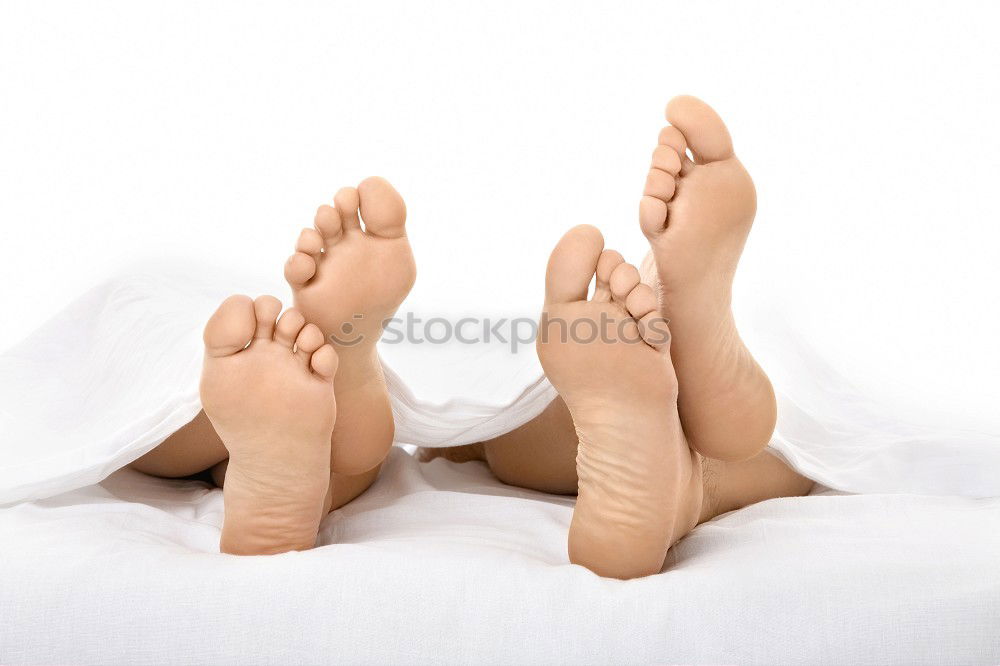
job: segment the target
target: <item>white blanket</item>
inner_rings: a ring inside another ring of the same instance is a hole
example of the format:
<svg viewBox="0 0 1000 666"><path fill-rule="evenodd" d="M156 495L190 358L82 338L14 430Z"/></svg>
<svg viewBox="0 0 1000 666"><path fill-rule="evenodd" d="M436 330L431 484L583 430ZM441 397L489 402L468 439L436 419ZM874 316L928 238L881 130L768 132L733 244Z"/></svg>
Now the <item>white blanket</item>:
<svg viewBox="0 0 1000 666"><path fill-rule="evenodd" d="M628 582L602 579L568 562L564 548L573 500L507 487L495 481L482 463L455 464L439 460L424 465L397 448L373 489L323 522L320 549L276 556L239 558L216 553L223 508L221 493L197 482L156 480L126 469L96 486L0 510L0 663L200 664L383 663L605 664L610 663L875 664L995 664L1000 661L1000 500L902 495L821 495L764 502L701 525L673 549L664 574Z"/></svg>
<svg viewBox="0 0 1000 666"><path fill-rule="evenodd" d="M219 302L230 293L283 293L283 289L256 279L218 274L205 266L172 265L124 276L89 292L0 359L0 504L50 496L97 482L149 450L197 414L202 326ZM770 446L799 471L831 488L855 492L903 492L1000 497L1000 435L970 432L944 426L916 428L902 423L864 399L794 337L774 324L753 328L754 348L781 393L777 432ZM404 344L383 347L393 401L397 443L436 447L480 441L508 431L538 414L556 395L542 375L530 343L513 354L504 344L452 345Z"/></svg>

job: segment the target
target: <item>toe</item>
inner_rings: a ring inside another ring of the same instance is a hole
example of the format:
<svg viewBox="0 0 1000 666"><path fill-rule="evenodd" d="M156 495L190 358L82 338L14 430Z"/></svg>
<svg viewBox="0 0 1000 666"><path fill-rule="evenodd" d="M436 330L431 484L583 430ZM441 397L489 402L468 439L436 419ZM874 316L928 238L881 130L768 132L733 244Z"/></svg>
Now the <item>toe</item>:
<svg viewBox="0 0 1000 666"><path fill-rule="evenodd" d="M620 264L624 262L622 255L614 250L604 250L601 254L597 263L595 291L592 300L603 302L607 302L611 300L611 293L609 283L610 276L615 268Z"/></svg>
<svg viewBox="0 0 1000 666"><path fill-rule="evenodd" d="M273 334L275 323L281 311L282 303L276 298L269 295L265 295L257 298L254 302L254 311L256 322L256 330L254 334L254 339L261 339L270 340Z"/></svg>
<svg viewBox="0 0 1000 666"><path fill-rule="evenodd" d="M405 235L406 208L403 199L388 181L379 177L370 177L361 182L358 187L361 217L364 223L366 232L377 236L389 238L397 238Z"/></svg>
<svg viewBox="0 0 1000 666"><path fill-rule="evenodd" d="M207 354L214 357L228 356L243 350L250 341L254 333L256 322L254 311L254 303L249 297L242 295L228 297L210 318L204 330L203 338Z"/></svg>
<svg viewBox="0 0 1000 666"><path fill-rule="evenodd" d="M328 344L324 344L312 354L310 364L313 371L325 380L332 380L336 372L338 365L338 357L332 346Z"/></svg>
<svg viewBox="0 0 1000 666"><path fill-rule="evenodd" d="M324 246L324 239L318 230L314 228L304 228L301 232L295 246L296 251L312 256L315 260Z"/></svg>
<svg viewBox="0 0 1000 666"><path fill-rule="evenodd" d="M646 236L651 238L658 235L666 228L667 224L668 210L666 202L658 198L651 196L643 196L640 201L639 214L640 225L642 230Z"/></svg>
<svg viewBox="0 0 1000 666"><path fill-rule="evenodd" d="M648 173L643 195L654 197L662 201L667 202L673 197L676 185L674 177L669 173L656 168L651 168Z"/></svg>
<svg viewBox="0 0 1000 666"><path fill-rule="evenodd" d="M287 261L284 270L284 274L287 282L294 288L298 288L304 286L315 274L317 266L315 259L310 255L300 252L296 252Z"/></svg>
<svg viewBox="0 0 1000 666"><path fill-rule="evenodd" d="M304 365L308 365L311 355L323 345L325 341L322 333L318 327L314 324L309 323L302 327L295 340L295 346L296 356L302 361Z"/></svg>
<svg viewBox="0 0 1000 666"><path fill-rule="evenodd" d="M305 324L304 316L295 308L290 308L279 318L275 327L274 340L291 349L293 346L299 333Z"/></svg>
<svg viewBox="0 0 1000 666"><path fill-rule="evenodd" d="M668 125L662 129L657 140L659 145L671 148L679 157L682 162L687 152L687 144L684 136L678 128Z"/></svg>
<svg viewBox="0 0 1000 666"><path fill-rule="evenodd" d="M316 228L327 243L338 239L343 229L342 221L338 212L334 207L327 205L323 205L318 208L314 221Z"/></svg>
<svg viewBox="0 0 1000 666"><path fill-rule="evenodd" d="M647 285L640 283L629 292L625 300L626 308L633 319L638 320L657 309L657 300L652 288Z"/></svg>
<svg viewBox="0 0 1000 666"><path fill-rule="evenodd" d="M358 210L360 203L358 189L351 187L346 187L339 190L334 197L335 206L341 220L343 229L346 230L361 229L360 220Z"/></svg>
<svg viewBox="0 0 1000 666"><path fill-rule="evenodd" d="M671 100L667 106L666 115L669 122L681 131L697 162L702 163L724 160L733 156L733 148L730 135L720 116L707 104L693 96L679 96Z"/></svg>
<svg viewBox="0 0 1000 666"><path fill-rule="evenodd" d="M659 311L655 309L642 317L638 321L638 326L640 335L647 344L655 349L661 351L669 349L671 337L667 319L663 317Z"/></svg>
<svg viewBox="0 0 1000 666"><path fill-rule="evenodd" d="M627 263L622 263L612 272L609 282L613 298L621 303L625 303L628 295L640 283L640 278L639 273L635 266Z"/></svg>
<svg viewBox="0 0 1000 666"><path fill-rule="evenodd" d="M679 175L681 169L681 158L677 151L672 147L668 145L658 145L653 152L651 163L653 168L665 171L673 176Z"/></svg>
<svg viewBox="0 0 1000 666"><path fill-rule="evenodd" d="M567 302L585 300L590 282L594 276L599 258L603 249L603 238L599 230L589 225L579 225L566 233L557 244L550 256L546 274L546 301L551 302Z"/></svg>

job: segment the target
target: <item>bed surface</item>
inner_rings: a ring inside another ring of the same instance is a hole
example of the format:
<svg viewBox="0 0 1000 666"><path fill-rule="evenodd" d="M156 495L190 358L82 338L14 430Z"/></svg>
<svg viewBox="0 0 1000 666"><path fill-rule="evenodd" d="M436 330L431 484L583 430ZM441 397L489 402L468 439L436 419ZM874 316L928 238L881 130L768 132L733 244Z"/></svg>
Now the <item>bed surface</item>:
<svg viewBox="0 0 1000 666"><path fill-rule="evenodd" d="M802 498L771 500L716 519L699 527L674 548L664 574L629 582L605 580L567 562L564 545L573 500L507 487L494 480L481 463L419 462L401 450L394 450L379 481L363 497L326 518L316 550L268 557L239 558L216 553L223 506L221 493L197 482L157 480L125 469L99 485L0 510L0 663L489 663L988 664L1000 661L1000 499L822 493Z"/></svg>

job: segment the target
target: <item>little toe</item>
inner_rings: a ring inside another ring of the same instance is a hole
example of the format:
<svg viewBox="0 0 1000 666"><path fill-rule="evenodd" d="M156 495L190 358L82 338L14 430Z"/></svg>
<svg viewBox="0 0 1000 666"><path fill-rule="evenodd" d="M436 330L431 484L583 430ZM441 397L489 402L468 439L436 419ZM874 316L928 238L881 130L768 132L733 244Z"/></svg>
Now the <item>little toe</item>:
<svg viewBox="0 0 1000 666"><path fill-rule="evenodd" d="M296 356L302 361L303 365L308 366L311 355L323 345L325 341L323 334L315 324L307 323L300 331L295 340L295 348Z"/></svg>
<svg viewBox="0 0 1000 666"><path fill-rule="evenodd" d="M546 273L546 301L551 302L568 302L586 300L588 288L597 268L597 264L603 249L603 237L598 229L589 225L579 225L568 231L559 241L550 256Z"/></svg>
<svg viewBox="0 0 1000 666"><path fill-rule="evenodd" d="M263 295L254 300L254 311L256 322L256 330L254 334L254 339L261 339L270 340L273 334L275 323L281 311L282 305L278 299L269 295Z"/></svg>
<svg viewBox="0 0 1000 666"><path fill-rule="evenodd" d="M648 173L644 191L644 196L651 196L667 203L673 197L676 186L674 176L667 172L656 168L651 168Z"/></svg>
<svg viewBox="0 0 1000 666"><path fill-rule="evenodd" d="M327 205L322 205L318 209L314 219L314 223L317 229L327 243L337 240L342 232L343 228L342 222L339 213L334 207Z"/></svg>
<svg viewBox="0 0 1000 666"><path fill-rule="evenodd" d="M254 303L248 296L236 295L227 298L209 319L204 330L203 337L207 355L215 357L229 356L243 350L252 339L256 325Z"/></svg>
<svg viewBox="0 0 1000 666"><path fill-rule="evenodd" d="M357 189L352 187L346 187L339 190L334 197L335 206L341 220L343 229L346 230L356 230L361 228L358 209L360 204L359 194Z"/></svg>
<svg viewBox="0 0 1000 666"><path fill-rule="evenodd" d="M319 376L325 380L332 381L336 373L339 360L337 355L332 346L328 344L324 344L311 355L310 365L313 371Z"/></svg>
<svg viewBox="0 0 1000 666"><path fill-rule="evenodd" d="M640 199L639 214L640 226L642 230L647 237L652 238L663 232L667 225L668 209L666 202L656 197L645 195Z"/></svg>
<svg viewBox="0 0 1000 666"><path fill-rule="evenodd" d="M358 192L360 200L360 213L365 227L365 231L374 235L386 238L397 238L405 235L406 208L403 199L388 181L380 177L370 177L359 183Z"/></svg>
<svg viewBox="0 0 1000 666"><path fill-rule="evenodd" d="M639 333L643 340L651 347L659 351L669 350L671 335L668 324L668 320L657 310L655 309L639 319L638 324Z"/></svg>
<svg viewBox="0 0 1000 666"><path fill-rule="evenodd" d="M290 349L292 349L298 335L305 324L305 318L296 308L290 308L279 318L275 327L274 340Z"/></svg>
<svg viewBox="0 0 1000 666"><path fill-rule="evenodd" d="M690 96L679 96L670 101L666 110L666 117L671 124L681 131L698 164L723 160L733 157L732 141L728 130L719 115L709 105L697 98Z"/></svg>
<svg viewBox="0 0 1000 666"><path fill-rule="evenodd" d="M314 228L304 228L301 232L295 246L296 251L312 256L315 260L324 246L324 239L320 232Z"/></svg>
<svg viewBox="0 0 1000 666"><path fill-rule="evenodd" d="M316 261L313 257L302 252L296 252L285 263L284 274L287 282L294 288L299 288L305 285L315 274L317 266Z"/></svg>
<svg viewBox="0 0 1000 666"><path fill-rule="evenodd" d="M601 254L597 263L595 291L592 300L602 302L607 302L611 300L611 293L609 283L610 277L615 268L620 264L624 262L622 255L618 252L614 250L604 250Z"/></svg>
<svg viewBox="0 0 1000 666"><path fill-rule="evenodd" d="M650 286L640 283L629 292L625 300L626 308L632 318L638 321L643 317L651 312L657 310L657 300L654 292Z"/></svg>
<svg viewBox="0 0 1000 666"><path fill-rule="evenodd" d="M627 296L640 282L640 276L638 271L635 266L627 263L622 263L612 272L609 282L613 298L618 302L625 303Z"/></svg>

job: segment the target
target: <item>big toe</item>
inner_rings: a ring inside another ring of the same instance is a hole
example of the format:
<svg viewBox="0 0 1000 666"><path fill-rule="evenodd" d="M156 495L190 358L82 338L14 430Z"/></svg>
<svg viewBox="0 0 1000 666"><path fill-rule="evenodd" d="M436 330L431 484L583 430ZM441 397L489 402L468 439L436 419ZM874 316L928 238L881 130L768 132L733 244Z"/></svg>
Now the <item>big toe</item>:
<svg viewBox="0 0 1000 666"><path fill-rule="evenodd" d="M251 340L255 332L256 324L254 301L243 295L235 295L227 298L210 318L204 330L203 338L207 354L214 357L228 356L243 350Z"/></svg>
<svg viewBox="0 0 1000 666"><path fill-rule="evenodd" d="M395 238L405 235L406 208L402 197L388 181L380 177L369 177L360 183L357 189L360 197L360 213L367 232L382 237Z"/></svg>
<svg viewBox="0 0 1000 666"><path fill-rule="evenodd" d="M712 162L727 159L733 156L732 141L728 130L719 115L707 104L694 96L679 96L672 99L668 104L666 111L667 120L682 132L689 148L698 163Z"/></svg>
<svg viewBox="0 0 1000 666"><path fill-rule="evenodd" d="M595 273L604 245L604 240L600 231L591 225L579 225L567 232L559 241L550 256L546 274L546 301L551 302L567 302L585 300L590 283Z"/></svg>

